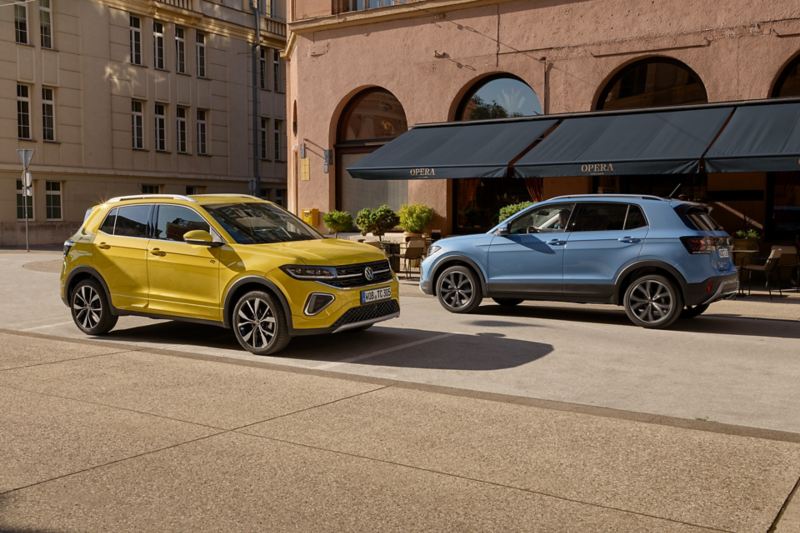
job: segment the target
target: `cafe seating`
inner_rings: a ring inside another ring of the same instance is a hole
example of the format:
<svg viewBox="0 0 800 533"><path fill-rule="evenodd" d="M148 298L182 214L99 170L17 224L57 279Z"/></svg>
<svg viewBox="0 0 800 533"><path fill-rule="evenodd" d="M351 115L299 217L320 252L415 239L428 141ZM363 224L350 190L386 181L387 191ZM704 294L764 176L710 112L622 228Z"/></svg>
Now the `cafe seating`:
<svg viewBox="0 0 800 533"><path fill-rule="evenodd" d="M404 273L407 280L413 266L419 273L421 260L424 254L425 248L425 241L421 239L411 239L406 243L406 247L400 255L400 258L404 264L403 274Z"/></svg>
<svg viewBox="0 0 800 533"><path fill-rule="evenodd" d="M747 264L742 267L743 272L747 272L748 293L748 297L751 293L752 277L753 272L763 272L765 279L765 287L768 291L770 300L772 299L771 286L771 280L773 273L777 271L778 275L778 290L781 297L782 295L780 269L778 268L781 256L781 252L777 247L773 247L769 256L764 264Z"/></svg>

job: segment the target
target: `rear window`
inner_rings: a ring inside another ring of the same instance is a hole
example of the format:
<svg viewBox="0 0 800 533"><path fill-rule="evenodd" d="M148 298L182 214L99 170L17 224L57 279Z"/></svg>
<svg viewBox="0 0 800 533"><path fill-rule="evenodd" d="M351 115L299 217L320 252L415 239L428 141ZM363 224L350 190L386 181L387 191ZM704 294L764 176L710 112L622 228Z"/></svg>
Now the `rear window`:
<svg viewBox="0 0 800 533"><path fill-rule="evenodd" d="M99 229L105 233L110 235L114 234L115 223L118 211L118 208L113 208L107 216L105 220Z"/></svg>
<svg viewBox="0 0 800 533"><path fill-rule="evenodd" d="M622 230L624 226L628 208L627 204L615 203L603 204L605 203L589 203L578 205L577 211L570 228L571 231L581 232L590 231L607 231Z"/></svg>
<svg viewBox="0 0 800 533"><path fill-rule="evenodd" d="M134 205L120 208L116 218L116 222L114 235L145 238L148 238L148 225L151 205Z"/></svg>
<svg viewBox="0 0 800 533"><path fill-rule="evenodd" d="M693 206L684 204L680 206L676 207L676 211L686 226L693 230L704 231L722 231L723 227L713 219L710 214L710 209L700 206Z"/></svg>

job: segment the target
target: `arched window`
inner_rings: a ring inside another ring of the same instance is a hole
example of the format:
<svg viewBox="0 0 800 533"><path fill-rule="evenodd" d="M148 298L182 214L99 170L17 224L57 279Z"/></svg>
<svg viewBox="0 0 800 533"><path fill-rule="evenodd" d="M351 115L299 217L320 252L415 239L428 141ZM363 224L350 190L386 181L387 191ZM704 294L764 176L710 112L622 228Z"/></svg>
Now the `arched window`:
<svg viewBox="0 0 800 533"><path fill-rule="evenodd" d="M597 110L617 110L689 104L700 104L708 102L706 89L698 75L682 62L668 58L648 58L628 65L614 75L600 94L596 106Z"/></svg>
<svg viewBox="0 0 800 533"><path fill-rule="evenodd" d="M385 203L396 210L407 201L408 191L407 180L364 180L352 178L345 169L363 157L404 132L408 129L404 109L395 96L387 90L377 87L364 90L352 98L345 108L338 123L337 134L337 142L335 147L337 183L336 192L338 209L350 212L355 217L356 212L365 207L373 208Z"/></svg>
<svg viewBox="0 0 800 533"><path fill-rule="evenodd" d="M458 233L472 233L487 230L498 222L499 211L503 206L524 201L537 200L541 199L541 179L529 180L492 178L490 179L463 179L453 180L453 232ZM470 89L459 104L456 110L455 120L465 121L540 115L542 111L539 99L535 91L518 77L508 74L503 74L484 79Z"/></svg>
<svg viewBox="0 0 800 533"><path fill-rule="evenodd" d="M773 89L772 97L795 97L800 96L800 54L788 64L779 77Z"/></svg>

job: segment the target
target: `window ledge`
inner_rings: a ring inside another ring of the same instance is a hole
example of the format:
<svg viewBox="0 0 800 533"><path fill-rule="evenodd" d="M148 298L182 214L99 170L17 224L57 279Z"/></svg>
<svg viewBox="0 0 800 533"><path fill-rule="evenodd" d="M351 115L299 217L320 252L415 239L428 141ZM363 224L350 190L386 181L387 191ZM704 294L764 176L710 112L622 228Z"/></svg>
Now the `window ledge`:
<svg viewBox="0 0 800 533"><path fill-rule="evenodd" d="M146 65L142 63L140 63L128 62L129 65L140 68L144 69L148 69L149 67Z"/></svg>
<svg viewBox="0 0 800 533"><path fill-rule="evenodd" d="M34 143L38 141L36 139L31 137L27 138L17 137L18 141L23 142L29 142Z"/></svg>
<svg viewBox="0 0 800 533"><path fill-rule="evenodd" d="M33 48L35 48L35 45L31 43L28 43L16 42L17 45Z"/></svg>
<svg viewBox="0 0 800 533"><path fill-rule="evenodd" d="M165 68L154 67L154 70L160 72L168 73L171 71Z"/></svg>
<svg viewBox="0 0 800 533"><path fill-rule="evenodd" d="M60 145L61 143L60 141L53 139L54 140L43 139L43 141L41 142L48 144Z"/></svg>
<svg viewBox="0 0 800 533"><path fill-rule="evenodd" d="M137 152L149 152L149 149L143 148L139 148L131 147L132 151Z"/></svg>
<svg viewBox="0 0 800 533"><path fill-rule="evenodd" d="M192 77L191 73L185 72L178 71L176 69L175 74L182 76L188 77Z"/></svg>

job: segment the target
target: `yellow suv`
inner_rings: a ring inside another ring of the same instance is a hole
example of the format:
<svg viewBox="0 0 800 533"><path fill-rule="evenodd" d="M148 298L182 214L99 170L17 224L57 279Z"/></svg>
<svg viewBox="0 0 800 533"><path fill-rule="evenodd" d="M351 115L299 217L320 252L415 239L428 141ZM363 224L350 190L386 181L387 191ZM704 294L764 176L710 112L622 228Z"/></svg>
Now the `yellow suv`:
<svg viewBox="0 0 800 533"><path fill-rule="evenodd" d="M112 330L120 315L137 315L205 323L231 328L242 347L257 355L273 354L284 348L293 336L337 332L349 329L362 329L399 315L398 283L383 252L371 246L342 240L326 239L292 214L271 203L248 195L145 195L114 198L89 210L81 229L65 243L61 282L61 298L70 308L74 322L85 334L100 335Z"/></svg>

